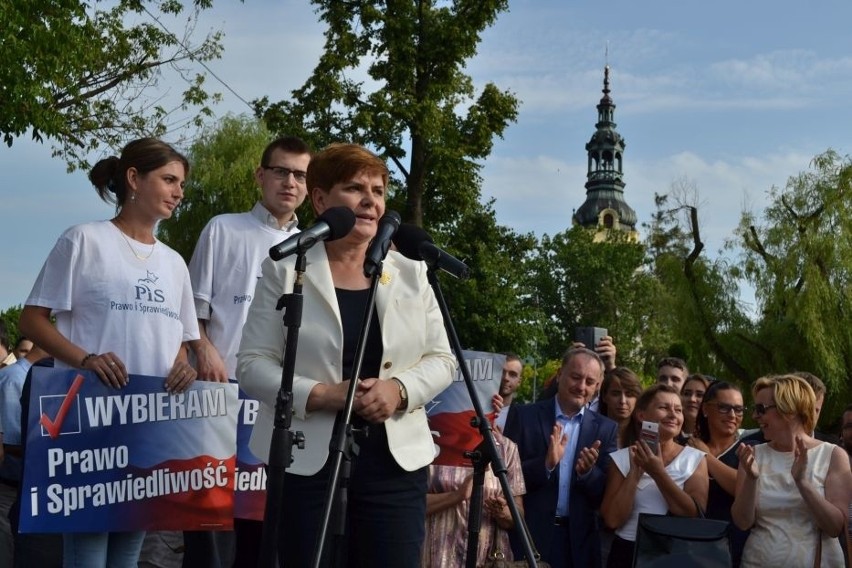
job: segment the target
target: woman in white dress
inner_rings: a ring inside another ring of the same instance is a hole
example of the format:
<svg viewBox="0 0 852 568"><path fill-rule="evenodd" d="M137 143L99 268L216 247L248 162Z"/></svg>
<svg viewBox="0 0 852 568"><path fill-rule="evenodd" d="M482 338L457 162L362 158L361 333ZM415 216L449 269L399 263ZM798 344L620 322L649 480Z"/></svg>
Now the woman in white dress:
<svg viewBox="0 0 852 568"><path fill-rule="evenodd" d="M743 552L742 567L791 566L808 568L815 565L817 554L821 555L821 567L836 567L843 566L844 558L837 537L842 532L852 492L852 474L847 456L840 447L814 439L811 435L814 429L816 417L814 392L807 382L793 375L760 378L752 388L755 403L753 415L768 442L754 447L743 445L738 448L739 464L732 519L741 530L752 529Z"/></svg>
<svg viewBox="0 0 852 568"><path fill-rule="evenodd" d="M669 385L657 384L648 389L638 398L630 426L625 430L621 449L611 454L612 464L609 471L601 509L601 514L605 524L616 532L607 563L608 568L631 567L637 531L639 513L666 514L685 517L697 517L706 506L708 493L708 472L704 453L692 447L684 447L675 441L683 425L683 409L679 392ZM658 422L659 432L658 448L654 452L639 436L642 421Z"/></svg>

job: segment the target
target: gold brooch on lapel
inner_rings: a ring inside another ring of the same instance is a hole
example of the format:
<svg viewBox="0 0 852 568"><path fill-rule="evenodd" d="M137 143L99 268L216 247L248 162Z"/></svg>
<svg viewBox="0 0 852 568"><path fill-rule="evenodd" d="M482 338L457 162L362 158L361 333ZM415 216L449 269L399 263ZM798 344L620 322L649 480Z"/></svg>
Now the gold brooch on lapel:
<svg viewBox="0 0 852 568"><path fill-rule="evenodd" d="M391 275L388 273L383 271L381 275L379 280L380 284L385 285L389 284L391 280Z"/></svg>

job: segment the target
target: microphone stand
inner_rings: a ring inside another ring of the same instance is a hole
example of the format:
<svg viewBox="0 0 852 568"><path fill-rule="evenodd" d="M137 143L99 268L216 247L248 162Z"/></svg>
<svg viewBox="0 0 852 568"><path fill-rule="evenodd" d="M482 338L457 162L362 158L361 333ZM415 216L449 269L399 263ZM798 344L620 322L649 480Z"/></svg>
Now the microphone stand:
<svg viewBox="0 0 852 568"><path fill-rule="evenodd" d="M483 489L486 467L490 464L493 472L498 479L514 522L514 528L520 539L526 555L528 567L537 568L537 560L526 524L515 503L508 480L506 466L498 452L491 425L484 414L467 367L464 362L462 349L432 263L428 263L427 278L433 290L440 308L451 347L458 361L476 416L472 421L474 427L478 427L483 439L474 450L464 454L472 460L474 467L473 484L468 519L468 539L466 553L466 568L476 568L477 562L479 535L481 526Z"/></svg>
<svg viewBox="0 0 852 568"><path fill-rule="evenodd" d="M348 490L353 460L357 452L357 446L354 441L354 430L351 423L352 412L361 368L366 347L367 337L375 310L376 294L379 277L382 272L383 262L379 262L371 275L367 303L361 330L356 347L350 381L343 410L336 422L330 445L330 453L334 456L327 487L323 516L316 544L312 568L319 568L331 522L332 510L337 503L335 513L337 521L332 535L339 536L345 534L348 500Z"/></svg>
<svg viewBox="0 0 852 568"><path fill-rule="evenodd" d="M276 398L273 430L267 469L267 491L261 545L260 568L277 568L278 536L283 503L285 472L292 462L292 449L295 444L300 449L304 449L305 440L303 432L291 432L290 427L292 422L293 406L293 384L299 332L301 324L303 303L302 282L306 266L305 253L309 246L298 248L295 263L295 279L292 293L281 296L276 305L276 311L284 310L283 320L287 329L287 336L283 358L281 385Z"/></svg>

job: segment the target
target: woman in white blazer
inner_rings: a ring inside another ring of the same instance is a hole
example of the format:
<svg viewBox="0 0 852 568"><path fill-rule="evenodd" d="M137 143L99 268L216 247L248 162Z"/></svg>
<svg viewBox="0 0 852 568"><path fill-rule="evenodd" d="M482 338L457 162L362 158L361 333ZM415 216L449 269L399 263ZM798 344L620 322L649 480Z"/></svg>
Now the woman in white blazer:
<svg viewBox="0 0 852 568"><path fill-rule="evenodd" d="M358 453L353 462L347 517L347 544L332 542L330 548L343 557L342 566L418 566L424 532L426 476L435 451L423 406L450 384L456 364L448 343L440 311L426 277L426 267L391 251L385 260L376 293L376 313L369 333L353 412ZM280 554L284 566L310 566L322 515L330 467L329 446L336 417L344 405L370 284L364 273L365 252L384 213L388 171L383 161L361 146L335 143L313 157L306 174L310 199L317 215L334 206L347 206L356 213L356 225L346 237L318 244L307 252L303 286L304 306L295 365L292 430L305 433L305 449L293 449L293 462L287 471ZM263 460L268 459L275 401L280 386L286 330L276 304L281 295L293 291L295 256L278 262L266 259L243 332L237 372L241 388L261 403L251 440L252 451Z"/></svg>

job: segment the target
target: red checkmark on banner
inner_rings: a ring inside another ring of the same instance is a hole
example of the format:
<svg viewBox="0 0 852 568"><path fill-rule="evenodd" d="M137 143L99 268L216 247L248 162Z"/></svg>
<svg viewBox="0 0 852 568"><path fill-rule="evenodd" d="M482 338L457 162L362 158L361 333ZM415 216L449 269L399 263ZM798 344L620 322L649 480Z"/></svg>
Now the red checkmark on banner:
<svg viewBox="0 0 852 568"><path fill-rule="evenodd" d="M41 425L45 428L52 439L57 438L60 434L61 428L73 402L84 381L84 377L78 374L75 378L58 411L54 422L46 414L42 413L40 420Z"/></svg>

